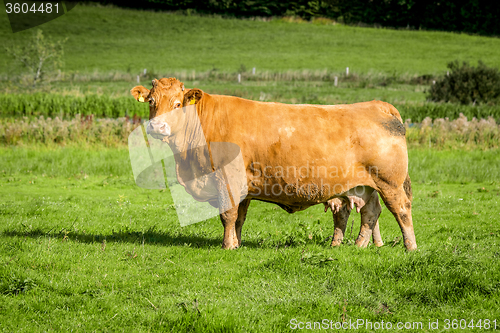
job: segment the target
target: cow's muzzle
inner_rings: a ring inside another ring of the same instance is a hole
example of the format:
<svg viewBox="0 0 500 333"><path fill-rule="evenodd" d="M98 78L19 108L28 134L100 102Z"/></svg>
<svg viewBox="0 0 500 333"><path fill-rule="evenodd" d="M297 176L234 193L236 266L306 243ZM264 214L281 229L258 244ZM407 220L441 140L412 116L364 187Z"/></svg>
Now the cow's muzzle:
<svg viewBox="0 0 500 333"><path fill-rule="evenodd" d="M148 134L156 138L159 136L163 137L165 136L169 136L171 133L171 129L169 125L167 124L168 123L151 120L148 125L146 129L147 134Z"/></svg>

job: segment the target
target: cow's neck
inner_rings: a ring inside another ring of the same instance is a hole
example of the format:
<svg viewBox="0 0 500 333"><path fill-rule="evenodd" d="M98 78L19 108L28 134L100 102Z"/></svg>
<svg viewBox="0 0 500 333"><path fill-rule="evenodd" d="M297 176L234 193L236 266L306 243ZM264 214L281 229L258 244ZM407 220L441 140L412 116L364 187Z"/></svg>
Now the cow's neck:
<svg viewBox="0 0 500 333"><path fill-rule="evenodd" d="M179 183L184 186L187 192L202 201L205 201L203 193L204 185L208 176L212 171L211 160L203 130L195 108L191 108L184 112L180 128L183 128L165 140L174 154L177 178Z"/></svg>
<svg viewBox="0 0 500 333"><path fill-rule="evenodd" d="M204 146L206 145L206 142L200 122L197 116L196 111L189 110L184 113L184 117L181 128L178 132L170 136L166 141L172 150L174 154L178 154L185 155L185 153L197 147Z"/></svg>
<svg viewBox="0 0 500 333"><path fill-rule="evenodd" d="M212 95L205 93L200 101L198 105L198 114L207 142L221 142L226 139L229 117L224 101L226 96Z"/></svg>

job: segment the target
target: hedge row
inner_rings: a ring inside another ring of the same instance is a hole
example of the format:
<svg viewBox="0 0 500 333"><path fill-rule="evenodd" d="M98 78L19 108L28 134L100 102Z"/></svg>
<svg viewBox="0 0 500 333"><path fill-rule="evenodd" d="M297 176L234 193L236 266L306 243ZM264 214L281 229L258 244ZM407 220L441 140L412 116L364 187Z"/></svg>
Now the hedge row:
<svg viewBox="0 0 500 333"><path fill-rule="evenodd" d="M34 94L4 94L0 95L0 112L2 115L19 117L24 116L37 116L68 118L77 114L84 115L93 115L97 117L112 118L123 117L128 116L132 117L136 115L143 118L148 116L149 110L147 104L139 103L131 97L126 96L114 98L103 95L88 95L84 97L66 96L55 94L36 93Z"/></svg>
<svg viewBox="0 0 500 333"><path fill-rule="evenodd" d="M458 119L461 113L470 120L474 118L481 119L485 119L491 116L498 122L500 122L500 105L481 105L477 106L467 105L460 105L448 103L435 103L429 102L418 105L406 104L394 104L402 116L403 120L409 119L413 122L422 122L427 116L434 119L441 118Z"/></svg>

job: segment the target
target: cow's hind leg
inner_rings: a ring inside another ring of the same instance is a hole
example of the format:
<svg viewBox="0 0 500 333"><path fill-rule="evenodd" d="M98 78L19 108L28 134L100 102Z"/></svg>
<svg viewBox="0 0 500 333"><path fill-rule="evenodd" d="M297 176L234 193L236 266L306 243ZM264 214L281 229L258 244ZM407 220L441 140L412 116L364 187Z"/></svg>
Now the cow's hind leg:
<svg viewBox="0 0 500 333"><path fill-rule="evenodd" d="M236 221L235 228L236 226L236 234L239 248L241 245L241 233L243 225L245 221L249 205L251 200L249 199L245 199L239 204L238 209L238 215Z"/></svg>
<svg viewBox="0 0 500 333"><path fill-rule="evenodd" d="M334 232L333 239L330 246L337 246L341 244L343 240L345 232L346 227L350 213L350 208L348 204L343 204L339 211L333 213L334 225Z"/></svg>
<svg viewBox="0 0 500 333"><path fill-rule="evenodd" d="M405 184L395 188L386 183L380 184L380 194L387 208L389 209L396 219L402 232L405 247L408 251L415 250L417 246L413 227L411 211L411 189L404 188L410 186L405 181Z"/></svg>
<svg viewBox="0 0 500 333"><path fill-rule="evenodd" d="M370 239L373 235L375 245L379 246L375 240L381 240L379 228L378 223L378 219L382 210L376 190L372 192L365 204L360 210L361 216L361 225L360 232L356 240L355 244L359 247L366 247L369 243Z"/></svg>

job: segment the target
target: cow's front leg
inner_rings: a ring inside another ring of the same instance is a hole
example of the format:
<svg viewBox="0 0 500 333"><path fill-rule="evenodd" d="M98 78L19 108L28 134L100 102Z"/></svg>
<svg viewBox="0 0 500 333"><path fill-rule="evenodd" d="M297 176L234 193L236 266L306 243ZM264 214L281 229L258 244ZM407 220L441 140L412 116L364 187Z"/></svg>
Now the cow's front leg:
<svg viewBox="0 0 500 333"><path fill-rule="evenodd" d="M222 247L225 249L233 249L237 248L241 246L241 233L243 225L244 224L248 208L250 203L250 199L244 199L240 204L233 208L221 214L220 215L222 223L224 227L224 238Z"/></svg>
<svg viewBox="0 0 500 333"><path fill-rule="evenodd" d="M231 192L227 177L223 170L219 169L215 174L217 184L219 209L220 213L220 218L224 228L224 235L222 247L224 249L236 249L240 245L241 239L241 229L244 222L237 222L238 218L239 202L239 196L233 196ZM245 210L245 216L246 214L246 208Z"/></svg>
<svg viewBox="0 0 500 333"><path fill-rule="evenodd" d="M224 249L236 249L239 245L239 241L237 233L236 223L238 216L238 206L236 206L220 214L221 221L223 225L224 229L224 237L222 247ZM241 234L241 225L239 230Z"/></svg>

